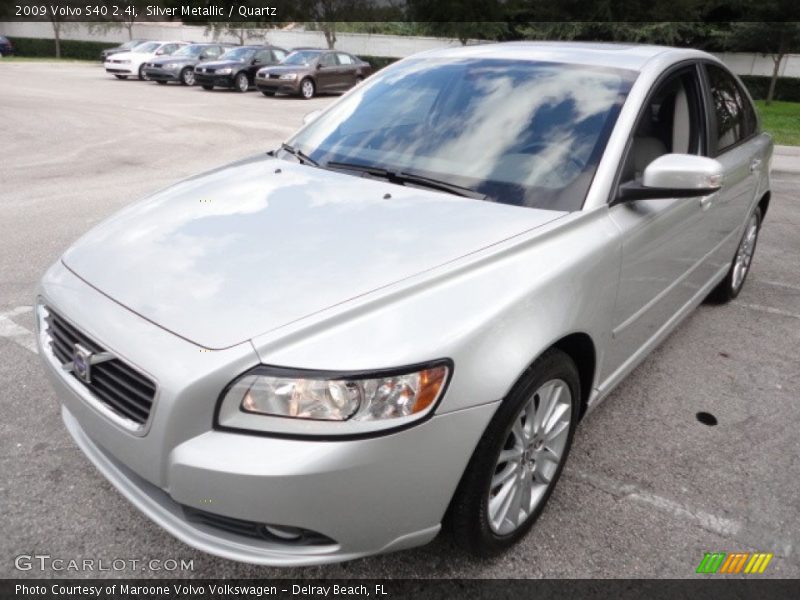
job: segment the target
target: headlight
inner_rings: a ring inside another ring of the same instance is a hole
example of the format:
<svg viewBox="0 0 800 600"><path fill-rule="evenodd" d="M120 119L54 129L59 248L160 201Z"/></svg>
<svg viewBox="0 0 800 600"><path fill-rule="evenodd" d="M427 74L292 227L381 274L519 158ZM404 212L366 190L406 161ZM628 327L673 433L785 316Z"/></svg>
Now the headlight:
<svg viewBox="0 0 800 600"><path fill-rule="evenodd" d="M180 64L174 63L168 63L162 66L162 68L169 70L178 68ZM153 66L156 67L155 63Z"/></svg>
<svg viewBox="0 0 800 600"><path fill-rule="evenodd" d="M223 394L218 413L219 425L239 429L252 429L282 433L327 434L341 434L362 433L403 425L424 417L432 411L442 394L452 369L447 362L438 362L427 366L363 374L305 372L261 366L247 372L232 382Z"/></svg>
<svg viewBox="0 0 800 600"><path fill-rule="evenodd" d="M231 73L232 72L232 68L221 68L223 69L218 69L216 72L216 74L222 75L226 75Z"/></svg>
<svg viewBox="0 0 800 600"><path fill-rule="evenodd" d="M280 80L296 80L298 75L295 73L284 73L286 74L281 74L279 77Z"/></svg>

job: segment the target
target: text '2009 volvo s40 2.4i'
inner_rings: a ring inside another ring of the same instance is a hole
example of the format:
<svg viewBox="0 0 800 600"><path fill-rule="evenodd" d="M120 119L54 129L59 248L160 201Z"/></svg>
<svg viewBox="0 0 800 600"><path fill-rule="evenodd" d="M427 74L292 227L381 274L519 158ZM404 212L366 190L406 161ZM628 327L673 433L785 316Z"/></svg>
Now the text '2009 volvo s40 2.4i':
<svg viewBox="0 0 800 600"><path fill-rule="evenodd" d="M519 43L440 50L402 60L364 81L308 123L279 149L186 180L123 210L86 234L43 276L37 300L38 337L47 372L61 399L64 424L82 450L123 495L176 538L215 555L262 564L295 565L331 562L427 543L446 521L460 544L478 556L500 553L522 537L540 515L560 475L577 425L704 297L734 298L745 281L768 204L771 139L761 131L747 90L716 58L698 51L660 47Z"/></svg>

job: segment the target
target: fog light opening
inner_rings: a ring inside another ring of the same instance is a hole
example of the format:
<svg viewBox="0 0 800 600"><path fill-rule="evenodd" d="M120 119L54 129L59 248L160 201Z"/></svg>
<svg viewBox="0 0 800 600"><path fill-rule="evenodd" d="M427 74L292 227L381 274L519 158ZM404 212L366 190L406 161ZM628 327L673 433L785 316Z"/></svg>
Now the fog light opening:
<svg viewBox="0 0 800 600"><path fill-rule="evenodd" d="M303 534L303 530L296 528L286 527L282 527L271 525L265 525L264 527L267 533L274 536L287 541L295 541L300 539Z"/></svg>

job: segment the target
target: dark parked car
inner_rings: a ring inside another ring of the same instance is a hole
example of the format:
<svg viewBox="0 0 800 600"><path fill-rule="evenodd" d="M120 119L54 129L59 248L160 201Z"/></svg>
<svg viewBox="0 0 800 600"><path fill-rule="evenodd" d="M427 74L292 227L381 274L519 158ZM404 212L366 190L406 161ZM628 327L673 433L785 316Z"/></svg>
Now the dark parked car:
<svg viewBox="0 0 800 600"><path fill-rule="evenodd" d="M8 38L4 36L0 36L0 56L8 56L14 54L15 50L13 44Z"/></svg>
<svg viewBox="0 0 800 600"><path fill-rule="evenodd" d="M227 51L233 48L232 44L206 43L202 44L192 44L182 48L172 55L165 57L158 57L144 65L144 72L147 78L161 84L165 84L170 81L178 82L184 85L190 86L195 84L194 68L201 63L217 59Z"/></svg>
<svg viewBox="0 0 800 600"><path fill-rule="evenodd" d="M148 41L144 39L133 39L118 46L102 50L100 54L100 58L101 62L105 62L107 58L113 54L130 51L137 46Z"/></svg>
<svg viewBox="0 0 800 600"><path fill-rule="evenodd" d="M205 89L210 91L214 87L232 88L240 92L246 92L253 83L256 71L264 66L277 64L287 56L287 51L278 47L259 45L252 45L233 48L223 54L218 60L204 63L195 67L195 81Z"/></svg>
<svg viewBox="0 0 800 600"><path fill-rule="evenodd" d="M272 96L278 92L282 93L297 94L307 99L312 98L317 93L346 91L371 74L372 68L368 63L350 54L344 52L319 49L294 50L279 66L260 69L255 79L256 86L265 96Z"/></svg>

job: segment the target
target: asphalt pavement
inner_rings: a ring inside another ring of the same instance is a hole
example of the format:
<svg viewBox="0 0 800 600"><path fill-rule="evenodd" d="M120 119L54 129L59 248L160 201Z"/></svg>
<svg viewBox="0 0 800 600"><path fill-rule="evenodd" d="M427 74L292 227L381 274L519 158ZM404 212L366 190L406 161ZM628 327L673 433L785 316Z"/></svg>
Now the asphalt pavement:
<svg viewBox="0 0 800 600"><path fill-rule="evenodd" d="M797 192L800 176L783 170L774 174L773 197L749 279L739 299L725 306L702 305L580 426L564 475L539 523L518 547L498 559L481 561L466 556L443 534L426 547L331 566L296 569L274 569L241 564L200 553L179 542L141 515L108 484L74 445L61 422L57 403L32 345L32 302L37 279L77 237L114 211L188 175L276 147L300 124L304 114L329 103L332 97L304 100L131 81L119 81L105 74L100 65L9 61L0 68L0 301L0 577L68 576L293 577L692 577L705 552L762 551L776 554L763 577L800 577L800 357L800 203ZM191 559L193 570L149 571L141 566L97 572L17 570L13 562L20 554L45 554L55 558L96 561ZM696 420L699 410L713 414L718 424L710 427Z"/></svg>

